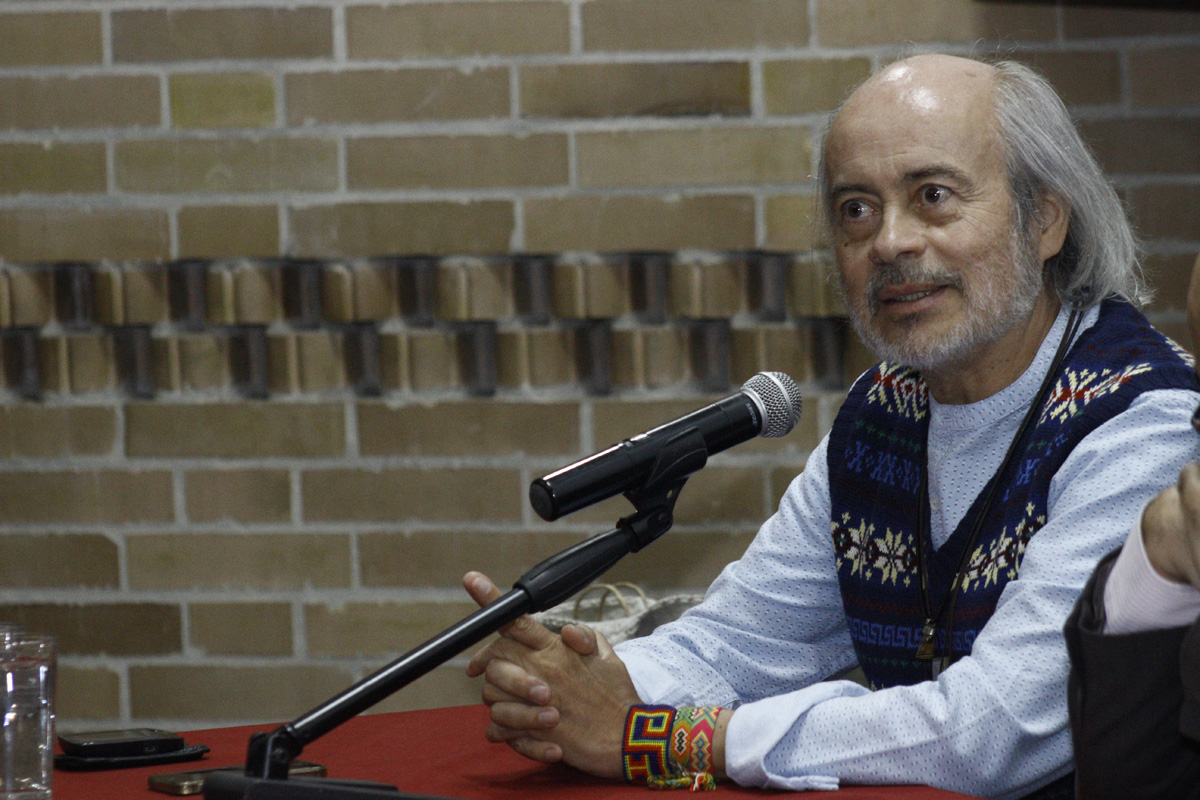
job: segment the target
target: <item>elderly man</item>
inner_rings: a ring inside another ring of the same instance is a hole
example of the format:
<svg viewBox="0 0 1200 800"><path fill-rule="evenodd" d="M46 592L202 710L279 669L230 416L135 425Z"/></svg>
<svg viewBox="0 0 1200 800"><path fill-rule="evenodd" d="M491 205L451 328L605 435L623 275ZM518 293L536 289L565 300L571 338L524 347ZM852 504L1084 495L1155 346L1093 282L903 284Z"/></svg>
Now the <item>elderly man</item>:
<svg viewBox="0 0 1200 800"><path fill-rule="evenodd" d="M1198 385L1182 351L1149 326L1129 302L1142 295L1133 238L1120 206L1049 85L1021 66L928 54L893 63L859 87L835 115L826 134L818 176L843 289L857 330L884 361L856 380L833 426L742 558L725 569L700 606L652 635L611 648L587 629L569 627L556 636L525 618L473 658L467 673L486 676L483 694L493 717L487 735L540 762L562 761L593 774L670 785L727 777L741 784L798 789L853 783L922 783L989 797L1017 798L1047 786L1062 791L1072 767L1066 696L1067 658L1061 631L1072 604L1100 557L1119 544L1147 500L1198 452L1177 434L1196 406ZM482 574L469 572L463 583L479 603L489 602L498 592ZM846 681L823 680L858 663L874 691Z"/></svg>
<svg viewBox="0 0 1200 800"><path fill-rule="evenodd" d="M1077 757L1079 797L1091 800L1200 800L1200 463L1185 465L1177 481L1149 503L1120 552L1106 557L1081 595L1065 629L1071 659L1070 707ZM1200 344L1200 258L1193 272L1188 305L1193 345ZM1200 432L1200 408L1192 423ZM1195 437L1191 430L1180 430L1179 436Z"/></svg>

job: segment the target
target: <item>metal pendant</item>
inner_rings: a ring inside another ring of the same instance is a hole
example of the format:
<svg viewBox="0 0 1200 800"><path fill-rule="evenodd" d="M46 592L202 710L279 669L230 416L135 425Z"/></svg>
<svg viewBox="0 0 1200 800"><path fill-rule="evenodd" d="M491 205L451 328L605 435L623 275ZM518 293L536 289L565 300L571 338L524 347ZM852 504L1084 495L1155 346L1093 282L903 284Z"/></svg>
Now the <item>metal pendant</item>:
<svg viewBox="0 0 1200 800"><path fill-rule="evenodd" d="M932 619L926 620L922 632L922 638L916 654L916 659L920 661L930 661L934 658L935 652L935 639L936 627Z"/></svg>

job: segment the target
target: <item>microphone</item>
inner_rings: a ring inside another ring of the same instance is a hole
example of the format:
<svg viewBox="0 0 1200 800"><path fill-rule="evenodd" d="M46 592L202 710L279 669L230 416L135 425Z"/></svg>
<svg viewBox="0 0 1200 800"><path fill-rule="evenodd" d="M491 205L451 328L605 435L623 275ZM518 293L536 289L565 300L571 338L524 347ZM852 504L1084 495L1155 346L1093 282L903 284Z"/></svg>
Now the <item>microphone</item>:
<svg viewBox="0 0 1200 800"><path fill-rule="evenodd" d="M668 442L689 429L698 429L709 456L758 436L779 437L789 432L800 417L802 401L799 389L788 375L778 372L761 372L749 379L737 393L566 466L533 482L530 487L530 503L539 516L548 522L623 492L638 489L648 478L658 456Z"/></svg>

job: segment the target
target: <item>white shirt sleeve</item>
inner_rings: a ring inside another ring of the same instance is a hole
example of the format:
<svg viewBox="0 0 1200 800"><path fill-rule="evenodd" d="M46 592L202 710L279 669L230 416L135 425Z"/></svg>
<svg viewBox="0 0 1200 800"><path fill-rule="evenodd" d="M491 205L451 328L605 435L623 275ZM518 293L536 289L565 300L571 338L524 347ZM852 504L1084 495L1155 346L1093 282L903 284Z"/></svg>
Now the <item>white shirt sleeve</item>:
<svg viewBox="0 0 1200 800"><path fill-rule="evenodd" d="M1200 615L1200 591L1188 584L1174 582L1162 576L1154 569L1145 550L1139 515L1128 538L1110 572L1104 588L1105 634L1116 635L1192 625Z"/></svg>
<svg viewBox="0 0 1200 800"><path fill-rule="evenodd" d="M726 749L727 773L741 785L809 788L815 779L868 784L920 783L986 797L1016 798L1069 771L1071 756L1066 697L1068 662L1061 631L1068 613L1098 560L1121 543L1146 501L1200 453L1195 436L1185 436L1196 399L1191 392L1164 390L1143 394L1124 412L1096 429L1075 448L1051 483L1047 522L1025 549L1019 578L1007 584L994 614L976 639L971 655L950 666L936 681L869 692L839 684L806 685L854 662L834 567L824 446L820 447L742 561L729 566L710 591L710 599L659 636L627 643L619 649L645 702L740 704L729 725Z"/></svg>

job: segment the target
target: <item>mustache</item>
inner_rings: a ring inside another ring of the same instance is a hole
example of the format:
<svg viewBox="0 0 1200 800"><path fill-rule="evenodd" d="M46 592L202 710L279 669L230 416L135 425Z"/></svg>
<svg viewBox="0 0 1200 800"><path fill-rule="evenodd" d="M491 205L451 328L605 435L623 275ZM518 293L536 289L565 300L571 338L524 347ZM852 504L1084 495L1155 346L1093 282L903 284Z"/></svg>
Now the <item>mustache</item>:
<svg viewBox="0 0 1200 800"><path fill-rule="evenodd" d="M963 286L962 277L954 273L942 272L922 266L917 258L902 258L895 261L885 263L876 268L868 280L866 288L866 295L873 307L879 307L878 295L885 290L896 285L907 283L924 283L944 285L961 290Z"/></svg>

